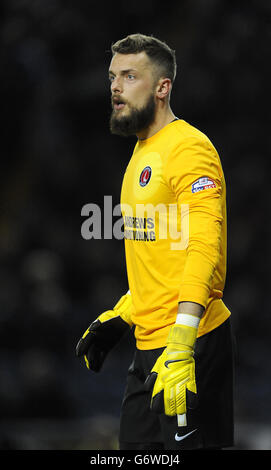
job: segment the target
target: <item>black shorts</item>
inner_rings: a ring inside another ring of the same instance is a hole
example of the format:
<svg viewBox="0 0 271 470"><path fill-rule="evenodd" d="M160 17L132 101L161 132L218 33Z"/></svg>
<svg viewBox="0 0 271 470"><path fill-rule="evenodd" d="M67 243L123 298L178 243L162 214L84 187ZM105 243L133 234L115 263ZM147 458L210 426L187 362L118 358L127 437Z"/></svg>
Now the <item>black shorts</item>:
<svg viewBox="0 0 271 470"><path fill-rule="evenodd" d="M233 446L233 357L231 323L229 317L224 323L209 333L198 338L195 347L195 356L196 379L198 398L198 404L196 408L187 410L187 426L178 427L176 416L170 417L163 414L157 414L150 410L151 393L145 390L144 383L157 358L165 348L149 350L136 350L133 361L128 371L127 383L124 395L121 412L119 439L120 450L137 449L164 449L168 450L217 449Z"/></svg>

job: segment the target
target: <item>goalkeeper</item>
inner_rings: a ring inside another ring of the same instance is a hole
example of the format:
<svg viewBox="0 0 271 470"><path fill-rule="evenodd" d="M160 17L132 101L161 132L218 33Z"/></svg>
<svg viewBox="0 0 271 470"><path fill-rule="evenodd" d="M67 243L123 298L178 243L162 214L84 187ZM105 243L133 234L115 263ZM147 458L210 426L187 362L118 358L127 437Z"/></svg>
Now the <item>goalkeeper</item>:
<svg viewBox="0 0 271 470"><path fill-rule="evenodd" d="M124 223L125 253L129 290L112 309L101 314L90 326L79 341L76 350L77 355L84 358L88 369L99 372L106 356L126 331L133 327L137 347L129 371L121 410L119 444L121 450L138 449L220 449L233 445L233 383L231 313L222 300L226 274L226 184L219 155L208 137L190 124L174 115L170 105L170 95L176 72L175 52L163 42L151 36L135 34L116 42L112 47L112 58L109 70L113 108L110 121L111 132L123 136L136 135L137 139L133 154L124 174L121 193L121 204ZM176 223L178 238L172 230L172 222ZM176 207L176 217L170 217L172 207Z"/></svg>

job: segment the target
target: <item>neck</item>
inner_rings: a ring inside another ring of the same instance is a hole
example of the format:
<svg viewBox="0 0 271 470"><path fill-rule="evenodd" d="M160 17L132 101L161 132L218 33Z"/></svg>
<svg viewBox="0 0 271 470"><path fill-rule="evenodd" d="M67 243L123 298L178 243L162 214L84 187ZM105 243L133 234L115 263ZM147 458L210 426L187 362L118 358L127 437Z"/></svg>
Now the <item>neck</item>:
<svg viewBox="0 0 271 470"><path fill-rule="evenodd" d="M176 118L169 105L168 105L163 109L164 108L157 109L153 123L147 128L138 133L137 136L139 140L145 140L151 137Z"/></svg>

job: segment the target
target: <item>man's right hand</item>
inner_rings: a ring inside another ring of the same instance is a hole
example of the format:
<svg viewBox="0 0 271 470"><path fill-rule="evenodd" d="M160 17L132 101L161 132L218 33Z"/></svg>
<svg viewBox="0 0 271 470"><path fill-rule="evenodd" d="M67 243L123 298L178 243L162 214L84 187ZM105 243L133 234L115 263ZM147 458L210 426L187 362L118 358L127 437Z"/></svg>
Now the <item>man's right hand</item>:
<svg viewBox="0 0 271 470"><path fill-rule="evenodd" d="M104 311L88 328L80 339L76 347L76 353L77 357L85 356L84 357L88 369L99 372L109 351L116 345L127 330L132 326L131 315L132 306L131 295L127 292L119 301L116 305L113 310Z"/></svg>

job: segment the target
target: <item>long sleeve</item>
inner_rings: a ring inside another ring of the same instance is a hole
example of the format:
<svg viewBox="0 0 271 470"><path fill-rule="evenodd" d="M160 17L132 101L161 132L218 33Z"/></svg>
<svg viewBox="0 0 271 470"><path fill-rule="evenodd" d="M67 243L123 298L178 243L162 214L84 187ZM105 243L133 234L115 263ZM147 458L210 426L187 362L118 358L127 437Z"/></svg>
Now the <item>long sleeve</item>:
<svg viewBox="0 0 271 470"><path fill-rule="evenodd" d="M223 219L223 199L222 194L223 174L218 154L208 139L202 139L193 137L186 139L173 150L168 159L165 173L167 182L176 196L179 211L182 203L189 206L185 217L189 217L188 223L189 229L189 238L186 249L187 255L179 290L179 302L184 301L196 302L206 307L212 285L214 272L220 258L221 236L221 223Z"/></svg>

